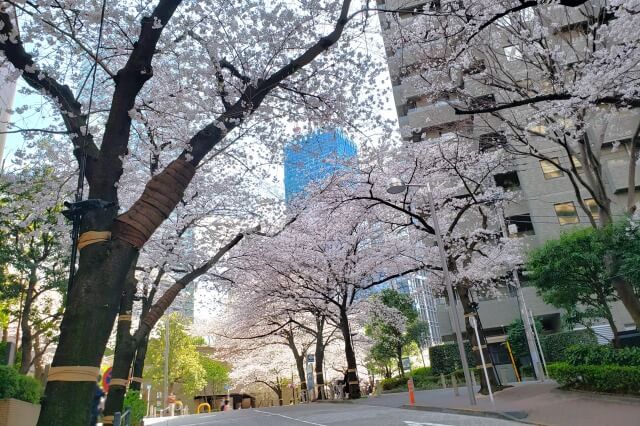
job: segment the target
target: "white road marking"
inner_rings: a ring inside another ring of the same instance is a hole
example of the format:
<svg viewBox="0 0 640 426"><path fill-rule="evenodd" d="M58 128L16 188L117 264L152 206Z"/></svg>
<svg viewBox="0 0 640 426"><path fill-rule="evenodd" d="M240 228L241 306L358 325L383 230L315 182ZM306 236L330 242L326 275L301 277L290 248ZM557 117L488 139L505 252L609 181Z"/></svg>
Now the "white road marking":
<svg viewBox="0 0 640 426"><path fill-rule="evenodd" d="M326 425L321 424L303 420L287 416L280 414L267 412L259 410L254 409L255 412L257 412L273 416L277 416L291 420L296 421L307 424L318 426L326 426Z"/></svg>
<svg viewBox="0 0 640 426"><path fill-rule="evenodd" d="M407 424L407 426L450 426L452 425L441 424L439 423L423 422L408 421L404 421L405 424Z"/></svg>

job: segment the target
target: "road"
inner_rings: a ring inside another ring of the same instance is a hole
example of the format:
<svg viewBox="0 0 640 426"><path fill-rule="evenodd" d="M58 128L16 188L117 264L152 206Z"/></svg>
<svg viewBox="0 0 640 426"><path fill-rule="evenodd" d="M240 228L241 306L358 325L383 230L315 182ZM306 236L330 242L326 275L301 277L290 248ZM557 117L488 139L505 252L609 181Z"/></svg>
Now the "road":
<svg viewBox="0 0 640 426"><path fill-rule="evenodd" d="M523 424L498 419L409 410L396 408L344 403L323 403L315 404L240 410L187 416L168 419L153 419L145 420L145 426L205 426L209 425L256 426L303 426L308 425L321 426L338 425L363 426L514 426Z"/></svg>

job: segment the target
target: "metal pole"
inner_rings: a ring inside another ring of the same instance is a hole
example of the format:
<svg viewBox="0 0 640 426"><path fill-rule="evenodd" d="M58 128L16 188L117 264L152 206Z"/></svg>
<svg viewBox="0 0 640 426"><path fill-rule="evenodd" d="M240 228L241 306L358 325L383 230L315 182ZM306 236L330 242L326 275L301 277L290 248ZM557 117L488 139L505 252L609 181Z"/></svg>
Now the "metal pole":
<svg viewBox="0 0 640 426"><path fill-rule="evenodd" d="M516 289L516 293L518 302L521 320L522 320L526 338L536 378L541 381L544 381L544 373L542 370L540 363L540 356L533 336L532 328L536 329L531 322L527 313L527 309L520 282L517 270L515 268L512 272L514 285ZM508 232L502 209L498 206L498 217L502 232L504 238L508 238Z"/></svg>
<svg viewBox="0 0 640 426"><path fill-rule="evenodd" d="M168 395L169 373L169 350L170 340L169 336L170 328L170 322L169 317L167 314L165 317L165 337L164 360L164 367L163 390L163 402L162 407L166 409L165 405L168 401Z"/></svg>
<svg viewBox="0 0 640 426"><path fill-rule="evenodd" d="M474 330L476 337L477 342L480 346L479 350L484 374L489 394L492 404L495 405L493 394L486 364L484 356L484 351L482 347L479 333L478 328L478 324L475 316L469 317L469 319L471 325Z"/></svg>
<svg viewBox="0 0 640 426"><path fill-rule="evenodd" d="M548 376L548 374L546 362L542 348L539 338L539 336L536 328L534 328L535 337L538 345L538 348L540 348L540 353L542 361L543 366L547 376ZM533 323L535 323L532 311L529 310L528 312L530 316L532 324Z"/></svg>
<svg viewBox="0 0 640 426"><path fill-rule="evenodd" d="M443 275L448 295L451 320L456 335L456 339L466 382L470 403L472 405L476 405L476 400L468 364L461 333L461 329L458 317L458 309L455 300L447 263L447 259L437 217L437 213L435 208L435 204L430 187L427 184L427 193L433 220L435 234L440 254L442 265Z"/></svg>

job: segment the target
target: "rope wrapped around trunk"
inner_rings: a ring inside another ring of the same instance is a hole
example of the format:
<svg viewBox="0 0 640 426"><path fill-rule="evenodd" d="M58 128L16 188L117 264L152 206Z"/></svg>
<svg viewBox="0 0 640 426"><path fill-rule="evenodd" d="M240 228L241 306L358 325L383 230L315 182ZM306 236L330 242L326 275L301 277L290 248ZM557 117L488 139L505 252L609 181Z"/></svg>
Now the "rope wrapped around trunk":
<svg viewBox="0 0 640 426"><path fill-rule="evenodd" d="M185 160L179 159L173 161L160 173L152 178L147 184L141 196L129 210L116 218L114 226L114 237L126 242L139 249L143 247L155 231L171 213L183 196L186 188L195 174L195 167Z"/></svg>

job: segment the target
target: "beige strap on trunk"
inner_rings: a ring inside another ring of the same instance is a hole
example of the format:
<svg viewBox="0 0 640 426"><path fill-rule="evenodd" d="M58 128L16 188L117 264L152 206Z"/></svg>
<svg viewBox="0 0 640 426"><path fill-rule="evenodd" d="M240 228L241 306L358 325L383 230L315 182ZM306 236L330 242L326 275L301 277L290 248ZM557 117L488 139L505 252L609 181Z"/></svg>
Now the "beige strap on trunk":
<svg viewBox="0 0 640 426"><path fill-rule="evenodd" d="M139 377L133 377L130 379L132 383L133 382L143 383L143 378Z"/></svg>
<svg viewBox="0 0 640 426"><path fill-rule="evenodd" d="M47 381L59 381L74 382L81 381L96 382L99 372L99 367L89 366L58 366L54 367L50 367Z"/></svg>
<svg viewBox="0 0 640 426"><path fill-rule="evenodd" d="M111 232L107 231L89 231L82 233L79 237L77 246L78 250L80 250L87 246L95 243L109 241L111 237Z"/></svg>
<svg viewBox="0 0 640 426"><path fill-rule="evenodd" d="M118 321L131 321L132 319L132 315L128 314L118 315Z"/></svg>
<svg viewBox="0 0 640 426"><path fill-rule="evenodd" d="M112 378L109 384L110 388L112 386L121 386L125 387L127 386L129 381L127 379L113 378Z"/></svg>

